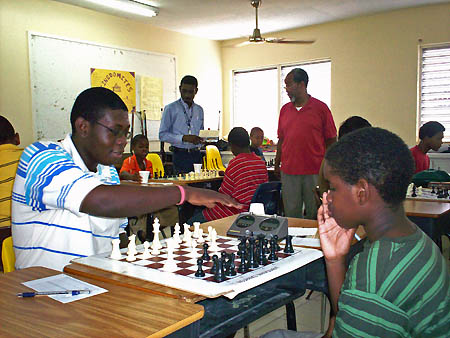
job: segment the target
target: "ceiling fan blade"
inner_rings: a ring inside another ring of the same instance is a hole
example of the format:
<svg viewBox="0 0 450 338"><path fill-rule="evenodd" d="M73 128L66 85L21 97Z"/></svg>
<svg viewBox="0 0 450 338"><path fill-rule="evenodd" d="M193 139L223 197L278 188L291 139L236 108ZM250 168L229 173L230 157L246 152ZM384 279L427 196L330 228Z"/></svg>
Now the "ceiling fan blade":
<svg viewBox="0 0 450 338"><path fill-rule="evenodd" d="M246 46L252 44L252 42L247 40L248 41L244 41L233 46L234 47L241 47Z"/></svg>
<svg viewBox="0 0 450 338"><path fill-rule="evenodd" d="M264 40L268 43L275 43L294 44L311 44L315 42L315 40L288 40L284 38L267 38Z"/></svg>

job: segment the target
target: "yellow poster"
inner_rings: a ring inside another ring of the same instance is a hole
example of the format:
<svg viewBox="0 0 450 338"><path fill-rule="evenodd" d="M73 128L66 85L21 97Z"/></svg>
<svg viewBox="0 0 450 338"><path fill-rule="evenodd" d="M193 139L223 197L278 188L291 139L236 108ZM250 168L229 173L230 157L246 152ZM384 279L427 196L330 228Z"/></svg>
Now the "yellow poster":
<svg viewBox="0 0 450 338"><path fill-rule="evenodd" d="M162 78L157 78L151 77L143 76L141 77L140 96L141 110L145 111L146 119L153 120L161 120L161 108L163 108L163 82Z"/></svg>
<svg viewBox="0 0 450 338"><path fill-rule="evenodd" d="M91 68L91 87L104 87L109 89L115 92L123 100L127 107L130 113L136 111L136 97L135 74L134 72Z"/></svg>

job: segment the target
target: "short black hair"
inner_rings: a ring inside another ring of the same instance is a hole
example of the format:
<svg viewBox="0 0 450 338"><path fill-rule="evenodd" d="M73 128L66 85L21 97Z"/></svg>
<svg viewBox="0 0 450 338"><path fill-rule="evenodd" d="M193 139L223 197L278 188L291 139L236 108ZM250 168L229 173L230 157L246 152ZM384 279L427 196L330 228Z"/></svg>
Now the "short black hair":
<svg viewBox="0 0 450 338"><path fill-rule="evenodd" d="M15 135L15 131L12 125L5 117L0 115L0 144L4 144L7 143L13 139Z"/></svg>
<svg viewBox="0 0 450 338"><path fill-rule="evenodd" d="M187 75L183 77L181 81L180 86L183 84L185 84L194 85L196 89L198 87L198 83L197 79L193 76L189 75Z"/></svg>
<svg viewBox="0 0 450 338"><path fill-rule="evenodd" d="M420 127L419 132L419 139L423 140L426 137L432 137L438 133L440 132L444 132L445 131L445 127L440 123L436 121L429 121Z"/></svg>
<svg viewBox="0 0 450 338"><path fill-rule="evenodd" d="M148 138L145 135L141 134L136 134L131 140L130 145L130 149L133 150L135 145L140 141L144 139L148 142Z"/></svg>
<svg viewBox="0 0 450 338"><path fill-rule="evenodd" d="M250 141L248 133L244 128L240 127L236 127L232 129L228 135L228 142L231 144L236 146L240 148L244 148L249 146L250 145Z"/></svg>
<svg viewBox="0 0 450 338"><path fill-rule="evenodd" d="M332 172L338 176L346 183L352 185L356 184L360 179L364 179L374 186L386 204L392 207L396 207L405 199L407 188L410 182L414 172L415 166L411 153L407 146L401 138L395 134L384 129L370 127L359 129L347 134L329 148L325 155L325 159L330 167Z"/></svg>
<svg viewBox="0 0 450 338"><path fill-rule="evenodd" d="M109 89L102 87L92 87L81 92L76 99L72 108L70 120L73 134L75 133L75 122L78 117L82 117L91 123L95 122L102 118L108 109L114 110L121 109L119 110L129 111L121 98L115 93Z"/></svg>
<svg viewBox="0 0 450 338"><path fill-rule="evenodd" d="M355 130L366 127L371 127L371 124L365 119L359 116L352 116L345 120L341 125L339 129L338 136L338 138L340 138L346 134Z"/></svg>
<svg viewBox="0 0 450 338"><path fill-rule="evenodd" d="M263 128L257 127L253 127L250 132L250 136L252 136L254 133L259 132L264 133L262 129Z"/></svg>
<svg viewBox="0 0 450 338"><path fill-rule="evenodd" d="M306 87L307 87L309 80L309 78L307 72L301 68L295 68L289 73L292 73L294 82L299 83L303 81L304 82Z"/></svg>

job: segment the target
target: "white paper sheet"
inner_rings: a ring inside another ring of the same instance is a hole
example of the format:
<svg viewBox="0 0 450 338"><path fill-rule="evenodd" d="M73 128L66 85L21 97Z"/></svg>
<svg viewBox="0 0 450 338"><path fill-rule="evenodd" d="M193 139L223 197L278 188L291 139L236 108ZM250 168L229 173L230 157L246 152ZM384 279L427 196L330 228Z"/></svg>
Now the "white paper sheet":
<svg viewBox="0 0 450 338"><path fill-rule="evenodd" d="M293 227L289 227L288 230L289 235L296 236L313 236L317 233L318 229L316 228L307 228Z"/></svg>
<svg viewBox="0 0 450 338"><path fill-rule="evenodd" d="M90 290L90 294L82 294L73 296L71 295L50 295L49 297L62 303L67 303L71 302L96 295L103 293L108 292L108 290L102 288L66 275L64 274L61 274L52 276L35 280L24 282L22 284L38 292L51 291L80 290Z"/></svg>

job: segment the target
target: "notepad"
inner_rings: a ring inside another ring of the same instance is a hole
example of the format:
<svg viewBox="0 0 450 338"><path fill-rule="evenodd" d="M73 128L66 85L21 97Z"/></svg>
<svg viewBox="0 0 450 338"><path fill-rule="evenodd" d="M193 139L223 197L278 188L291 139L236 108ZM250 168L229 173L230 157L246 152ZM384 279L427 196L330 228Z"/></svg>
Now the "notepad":
<svg viewBox="0 0 450 338"><path fill-rule="evenodd" d="M96 295L107 292L109 291L97 286L77 279L64 274L60 274L52 276L43 278L30 281L24 282L22 284L38 292L48 291L77 290L90 290L90 294L82 294L73 296L71 295L54 295L48 296L51 298L62 303L67 303L71 302Z"/></svg>

